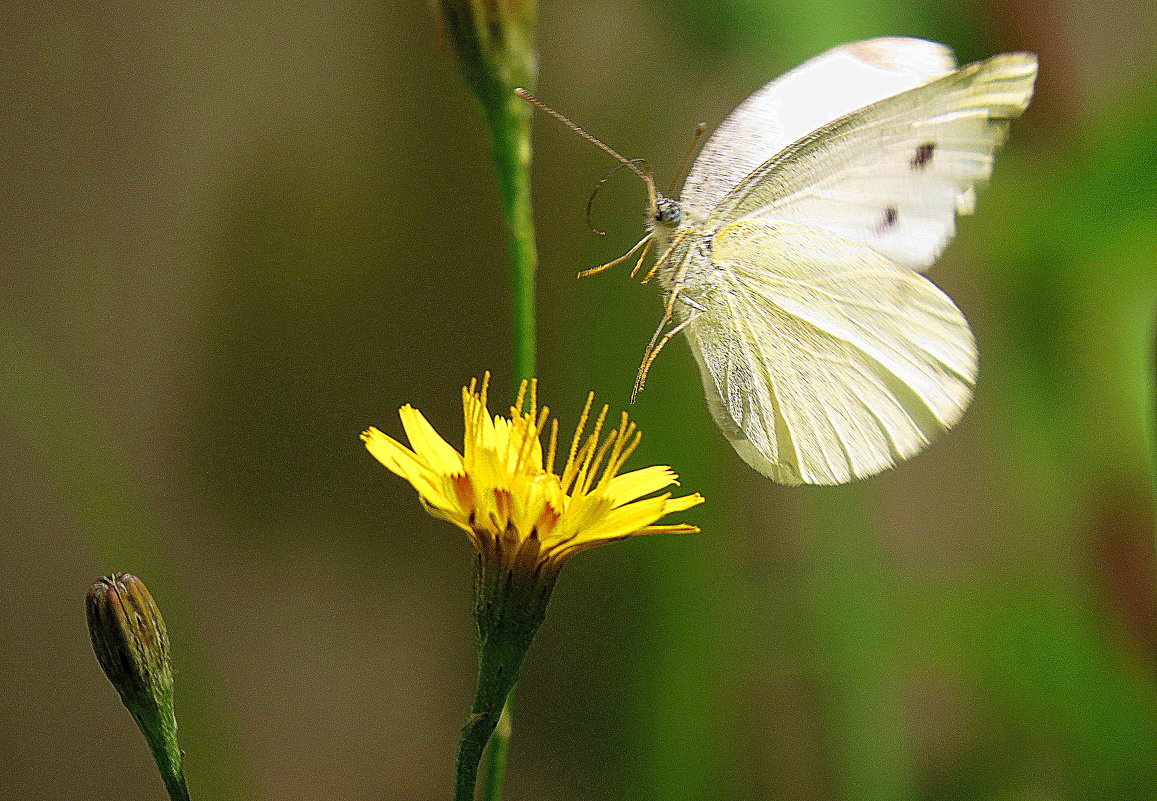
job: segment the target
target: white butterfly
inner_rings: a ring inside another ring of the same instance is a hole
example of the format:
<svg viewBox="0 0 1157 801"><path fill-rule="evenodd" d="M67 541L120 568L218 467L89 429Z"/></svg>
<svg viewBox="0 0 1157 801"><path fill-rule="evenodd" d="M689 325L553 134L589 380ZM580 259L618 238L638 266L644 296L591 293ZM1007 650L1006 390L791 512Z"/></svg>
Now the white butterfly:
<svg viewBox="0 0 1157 801"><path fill-rule="evenodd" d="M884 38L844 45L812 59L749 96L716 130L696 158L677 201L656 192L648 170L638 170L651 188L648 236L635 247L658 245L655 271L665 294L666 313L640 369L637 392L658 350L678 331L686 334L699 365L711 413L740 456L758 471L781 483L834 485L875 474L916 453L961 417L973 394L978 354L970 326L950 299L919 272L929 267L954 234L956 214L972 212L976 185L990 176L994 151L1031 99L1037 68L1036 56L1025 53L1002 54L958 69L948 47L915 38Z"/></svg>

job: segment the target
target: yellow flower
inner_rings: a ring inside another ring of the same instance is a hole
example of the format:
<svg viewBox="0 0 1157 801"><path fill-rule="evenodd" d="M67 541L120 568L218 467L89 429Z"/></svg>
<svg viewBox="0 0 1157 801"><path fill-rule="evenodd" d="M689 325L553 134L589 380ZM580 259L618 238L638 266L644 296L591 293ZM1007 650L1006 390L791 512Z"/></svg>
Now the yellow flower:
<svg viewBox="0 0 1157 801"><path fill-rule="evenodd" d="M574 554L601 543L647 533L695 533L699 529L687 524L656 525L668 513L683 511L704 501L699 493L673 498L669 492L647 497L678 483L671 468L660 466L619 473L642 437L624 412L618 427L604 434L607 406L598 414L591 433L584 436L594 397L589 395L561 472L555 473L558 438L558 421L551 421L546 450L541 446L550 410L537 407L537 382L523 382L509 418L490 414L487 405L488 373L479 384L474 380L462 392L465 430L461 453L446 442L418 410L406 404L399 412L409 448L372 427L360 435L373 457L414 486L426 510L466 531L474 544L474 616L477 628L478 682L474 702L460 741L456 799L473 798L478 761L517 679L525 655L543 619L562 563Z"/></svg>
<svg viewBox="0 0 1157 801"><path fill-rule="evenodd" d="M575 431L562 472L555 473L558 421L551 421L545 453L542 444L550 409L537 406L536 381L523 382L509 418L490 414L487 407L488 373L479 385L473 380L462 392L465 427L464 446L461 453L446 442L418 410L406 404L399 412L410 448L372 427L360 435L372 456L414 486L428 512L459 527L469 535L478 554L486 561L496 560L506 566L555 573L566 558L595 545L636 535L655 533L696 533L698 528L687 524L655 525L661 517L693 507L705 500L697 493L675 498L668 493L646 498L677 483L677 476L669 467L655 466L619 473L642 436L624 412L617 428L604 433L607 406L598 415L591 433L583 437L593 402L592 392Z"/></svg>

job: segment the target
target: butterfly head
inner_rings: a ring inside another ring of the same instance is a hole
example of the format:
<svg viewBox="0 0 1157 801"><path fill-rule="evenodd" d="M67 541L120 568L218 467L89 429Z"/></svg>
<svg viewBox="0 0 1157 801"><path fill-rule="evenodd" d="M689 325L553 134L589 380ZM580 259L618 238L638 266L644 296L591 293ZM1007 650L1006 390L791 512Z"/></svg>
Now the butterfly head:
<svg viewBox="0 0 1157 801"><path fill-rule="evenodd" d="M684 215L682 207L679 201L660 194L649 208L652 225L662 226L670 228L676 227L682 222Z"/></svg>

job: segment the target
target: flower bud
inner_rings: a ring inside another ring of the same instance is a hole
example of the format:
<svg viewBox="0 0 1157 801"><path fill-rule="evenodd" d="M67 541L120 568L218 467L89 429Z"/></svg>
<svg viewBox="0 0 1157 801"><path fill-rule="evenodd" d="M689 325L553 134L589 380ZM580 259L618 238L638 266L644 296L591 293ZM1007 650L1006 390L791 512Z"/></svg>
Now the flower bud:
<svg viewBox="0 0 1157 801"><path fill-rule="evenodd" d="M176 737L177 726L173 702L174 693L168 634L161 613L143 582L129 573L119 573L99 579L89 590L86 599L87 622L94 650L101 667L137 723L149 746L170 796L174 801L188 799L182 764L182 756Z"/></svg>
<svg viewBox="0 0 1157 801"><path fill-rule="evenodd" d="M438 0L442 22L458 57L466 82L488 114L493 108L518 107L522 105L512 94L515 87L532 85L536 71L536 59L534 47L535 19L535 0Z"/></svg>
<svg viewBox="0 0 1157 801"><path fill-rule="evenodd" d="M89 630L95 652L103 670L135 717L143 708L172 706L173 684L167 631L162 616L146 586L135 576L126 572L100 578L88 592L86 606Z"/></svg>

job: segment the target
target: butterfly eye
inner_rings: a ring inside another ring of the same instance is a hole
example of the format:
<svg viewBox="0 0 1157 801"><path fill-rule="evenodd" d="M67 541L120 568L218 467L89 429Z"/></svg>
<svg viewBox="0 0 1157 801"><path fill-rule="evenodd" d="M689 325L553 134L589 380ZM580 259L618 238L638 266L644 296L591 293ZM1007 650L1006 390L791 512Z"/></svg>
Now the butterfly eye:
<svg viewBox="0 0 1157 801"><path fill-rule="evenodd" d="M683 212L679 202L670 198L660 196L657 200L655 210L655 220L660 223L673 226L677 225L683 220Z"/></svg>

